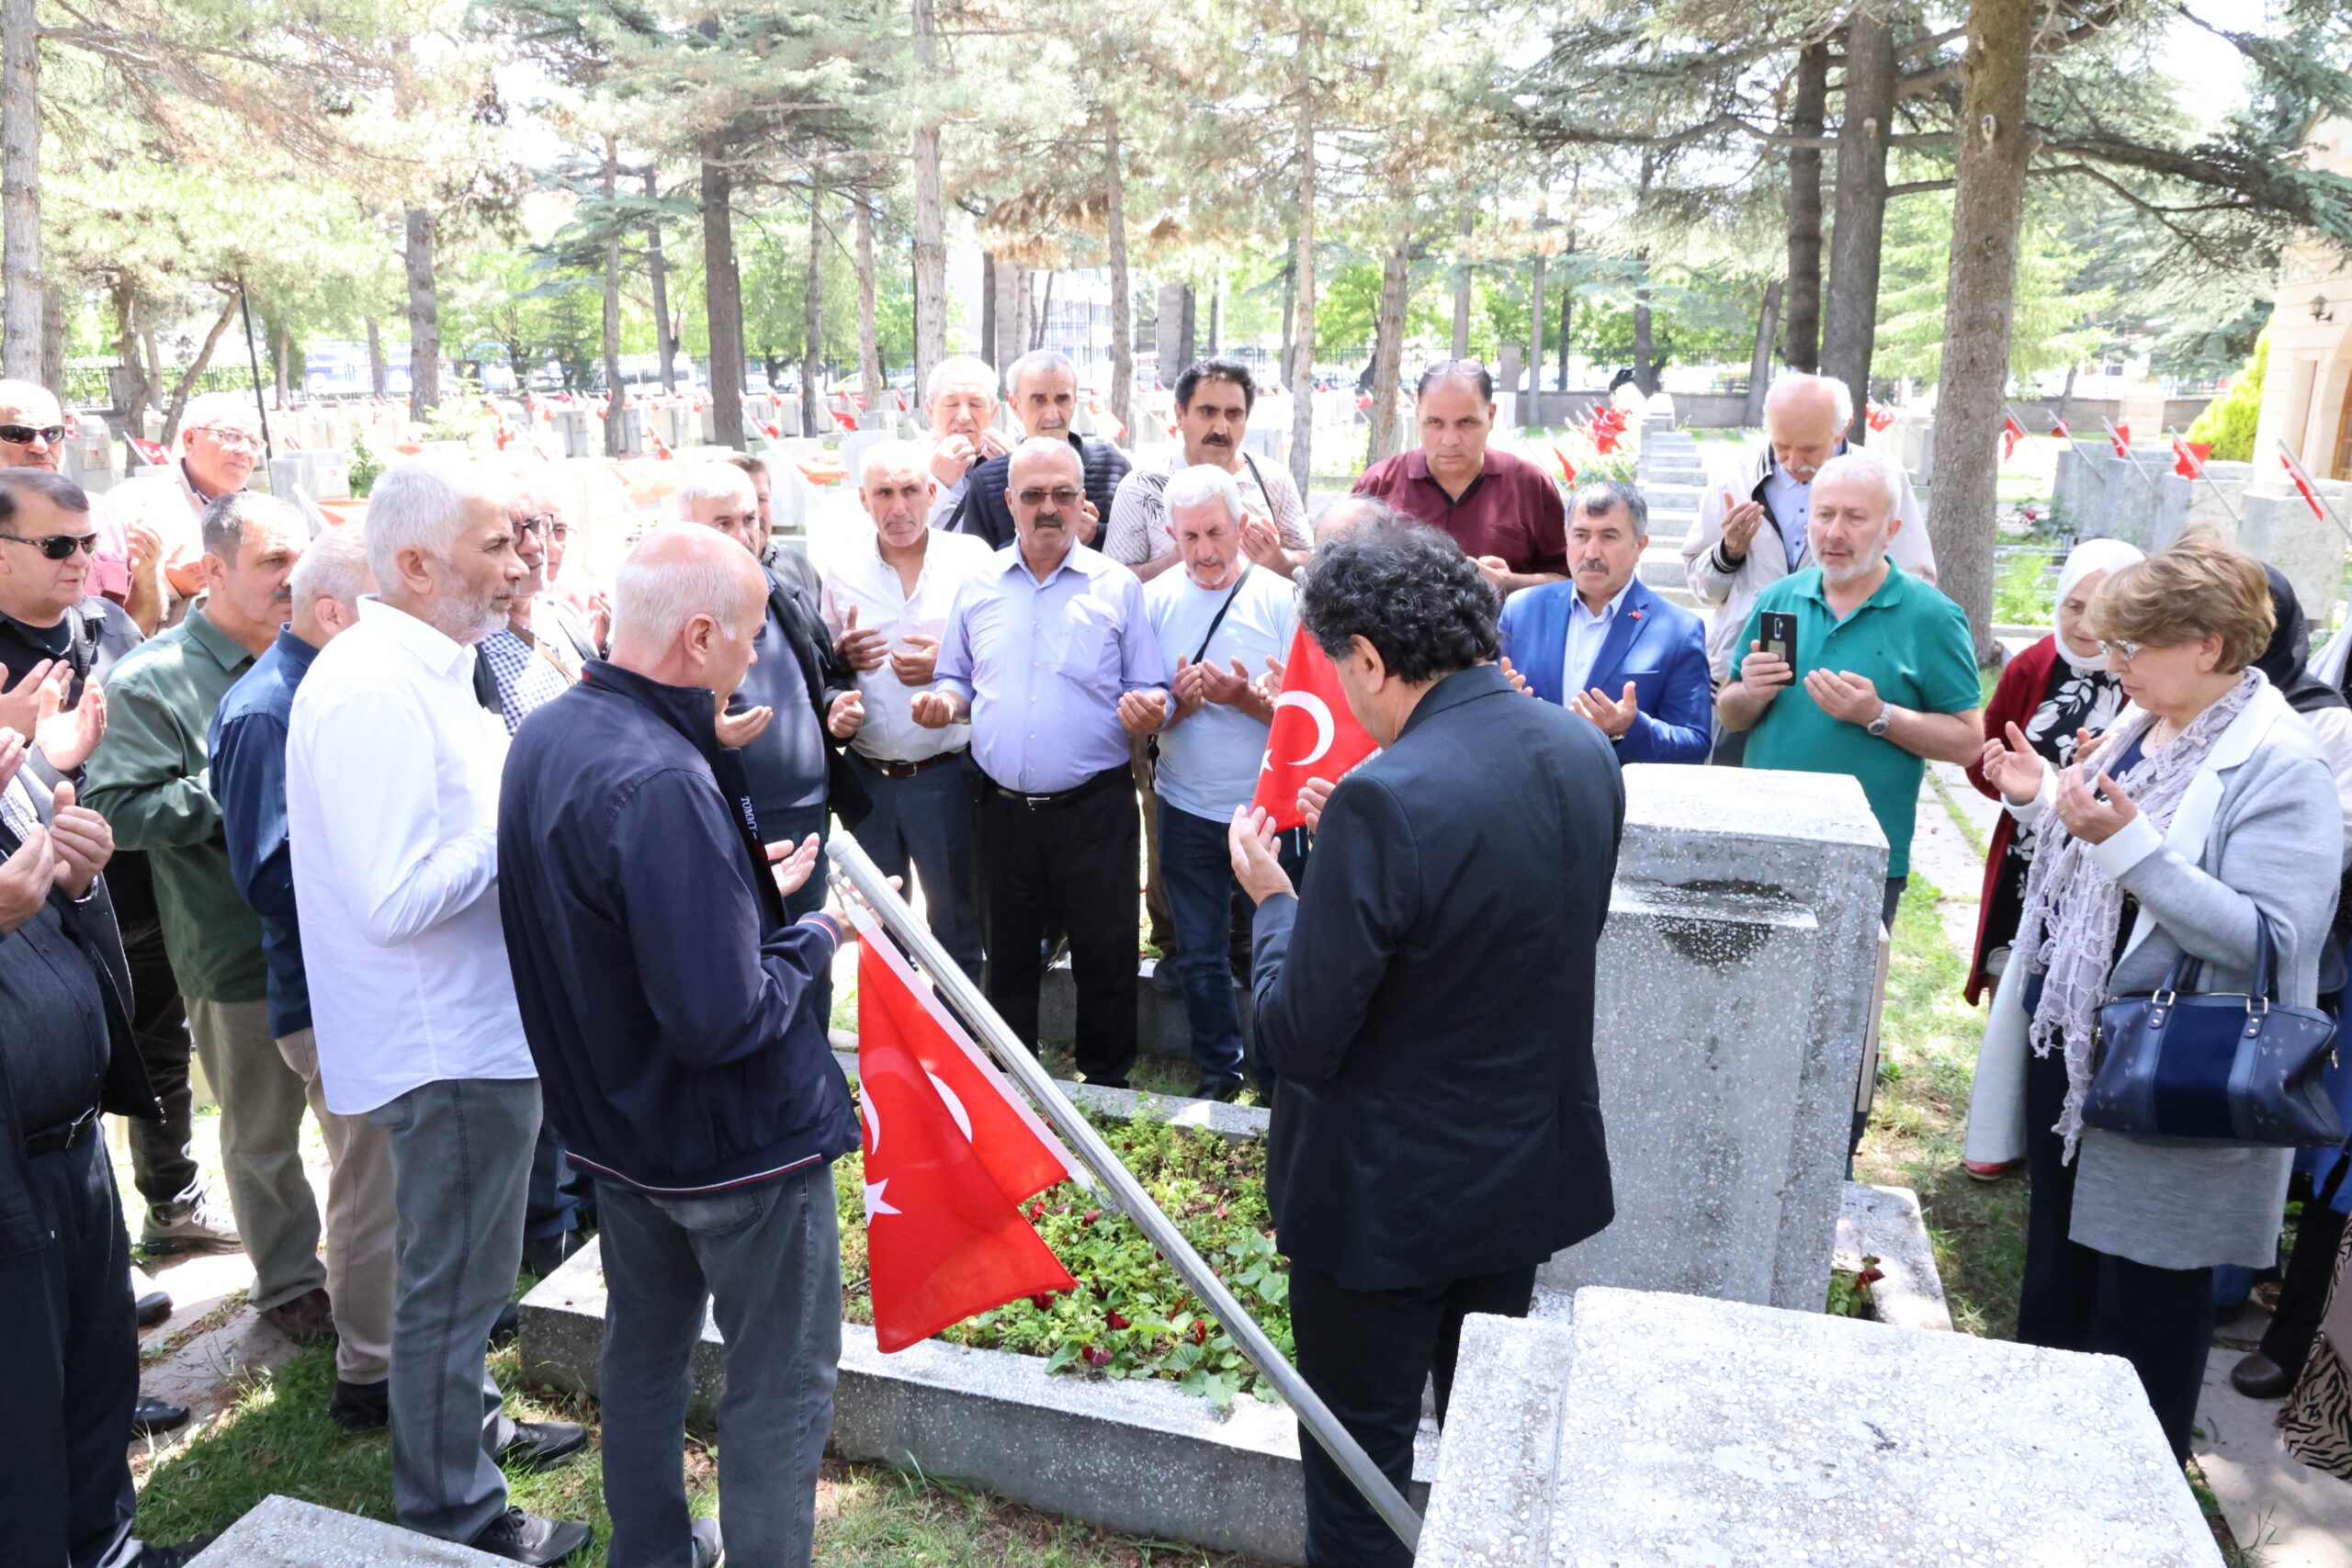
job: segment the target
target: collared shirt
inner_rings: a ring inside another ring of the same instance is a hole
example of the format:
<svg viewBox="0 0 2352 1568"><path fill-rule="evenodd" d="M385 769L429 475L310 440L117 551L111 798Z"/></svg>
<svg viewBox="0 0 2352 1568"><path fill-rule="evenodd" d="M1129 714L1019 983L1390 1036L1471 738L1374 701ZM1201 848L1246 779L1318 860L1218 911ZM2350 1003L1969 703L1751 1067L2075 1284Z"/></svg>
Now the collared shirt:
<svg viewBox="0 0 2352 1568"><path fill-rule="evenodd" d="M772 709L770 723L740 750L756 815L763 823L778 824L786 815L825 804L832 755L818 706L810 702L807 675L772 594L753 643L755 656L731 702L734 710L764 705Z"/></svg>
<svg viewBox="0 0 2352 1568"><path fill-rule="evenodd" d="M1199 660L1228 671L1236 659L1253 678L1266 669L1266 659L1287 657L1296 623L1296 595L1290 581L1272 571L1248 567L1238 582L1221 589L1202 589L1181 566L1164 572L1145 586L1146 607L1171 678L1181 660ZM1154 790L1170 807L1223 824L1251 797L1264 761L1270 725L1239 707L1207 703L1165 729L1159 737Z"/></svg>
<svg viewBox="0 0 2352 1568"><path fill-rule="evenodd" d="M926 466L925 473L933 479L934 491L927 520L929 525L935 530L944 526L963 499L968 483L972 468L979 466L978 458L966 468L964 474L951 483L939 483Z"/></svg>
<svg viewBox="0 0 2352 1568"><path fill-rule="evenodd" d="M1590 672L1630 588L1632 580L1605 604L1598 615L1588 608L1580 593L1571 599L1565 649L1562 692L1566 697L1588 690Z"/></svg>
<svg viewBox="0 0 2352 1568"><path fill-rule="evenodd" d="M1131 758L1129 739L1115 713L1120 695L1128 691L1166 689L1167 675L1144 605L1142 586L1131 571L1085 546L1075 546L1042 584L1021 561L1018 542L996 551L990 570L966 581L952 604L936 668L938 690L962 695L971 705L973 755L988 776L1005 788L1039 795L1066 790Z"/></svg>
<svg viewBox="0 0 2352 1568"><path fill-rule="evenodd" d="M1807 559L1810 482L1796 479L1783 468L1774 461L1762 482L1763 499L1774 520L1780 525L1788 572L1799 571Z"/></svg>
<svg viewBox="0 0 2352 1568"><path fill-rule="evenodd" d="M1175 475L1191 466L1180 443L1164 467L1135 469L1120 481L1104 533L1102 552L1125 565L1138 566L1172 551L1177 547L1164 500L1167 484ZM1278 464L1266 465L1244 452L1241 466L1234 474L1246 511L1270 519L1285 547L1303 550L1311 547L1303 504L1287 468Z"/></svg>
<svg viewBox="0 0 2352 1568"><path fill-rule="evenodd" d="M518 1014L495 893L497 802L507 739L500 718L482 708L472 693L472 649L371 595L361 599L358 624L322 649L294 699L287 755L288 821L306 970L334 978L311 996L322 1078L329 1109L347 1115L368 1111L425 1083L463 1078L519 1079L535 1077Z"/></svg>
<svg viewBox="0 0 2352 1568"><path fill-rule="evenodd" d="M558 639L518 629L511 625L500 628L482 639L479 650L495 682L506 731L511 738L526 716L561 694L578 678L579 666Z"/></svg>
<svg viewBox="0 0 2352 1568"><path fill-rule="evenodd" d="M182 458L164 467L138 472L107 493L107 508L115 525L122 530L126 540L130 525L143 522L155 532L161 544L160 559L167 578L164 584L167 622L177 623L190 600L180 596L168 581L169 570L192 567L204 554L200 527L201 513L211 498L198 489Z"/></svg>
<svg viewBox="0 0 2352 1568"><path fill-rule="evenodd" d="M922 563L912 592L906 590L898 569L881 558L878 532L851 548L825 577L821 609L829 632L839 637L854 607L861 629L881 629L893 649L913 634L941 638L957 590L965 581L990 570L996 555L981 540L966 535L932 530L926 536ZM864 696L865 718L851 747L863 757L911 763L959 750L970 743L967 724L930 730L914 723L910 711L912 696L937 684L910 687L899 679L887 659L874 670L855 673L856 685Z"/></svg>
<svg viewBox="0 0 2352 1568"><path fill-rule="evenodd" d="M1961 714L1980 706L1981 692L1972 636L1964 612L1945 595L1889 562L1888 577L1871 597L1841 620L1827 604L1817 566L1781 579L1763 591L1748 615L1742 645L1759 637L1762 612L1787 610L1798 617L1795 681L1779 690L1748 736L1745 766L1849 774L1859 781L1889 845L1888 877L1906 875L1925 761L1888 739L1871 737L1863 726L1835 718L1817 706L1803 686L1805 674L1822 669L1861 674L1871 681L1883 701L1921 713Z"/></svg>
<svg viewBox="0 0 2352 1568"><path fill-rule="evenodd" d="M209 730L221 699L254 662L254 657L215 626L198 604L179 625L160 633L126 657L107 680L107 735L88 763L84 802L107 818L120 848L148 852L165 945L183 997L225 1002L255 1001L266 997L267 976L258 919L236 890L209 769Z"/></svg>
<svg viewBox="0 0 2352 1568"><path fill-rule="evenodd" d="M286 765L287 739L294 695L316 658L317 650L288 628L281 628L277 639L223 697L212 724L209 742L213 789L220 806L232 879L240 894L259 917L268 976L269 1028L277 1040L312 1026L287 829Z"/></svg>
<svg viewBox="0 0 2352 1568"><path fill-rule="evenodd" d="M1376 463L1359 476L1352 493L1379 497L1407 514L1442 529L1456 540L1467 555L1501 557L1513 573L1566 573L1567 567L1565 509L1558 487L1544 468L1491 445L1485 450L1482 469L1459 497L1451 496L1430 474L1426 454L1418 447Z"/></svg>

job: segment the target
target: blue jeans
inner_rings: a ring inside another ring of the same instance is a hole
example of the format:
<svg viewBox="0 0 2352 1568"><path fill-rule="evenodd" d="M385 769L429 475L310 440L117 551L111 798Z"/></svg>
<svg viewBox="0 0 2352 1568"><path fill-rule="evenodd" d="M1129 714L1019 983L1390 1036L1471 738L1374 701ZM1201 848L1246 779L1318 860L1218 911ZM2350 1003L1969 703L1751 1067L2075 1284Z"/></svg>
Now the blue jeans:
<svg viewBox="0 0 2352 1568"><path fill-rule="evenodd" d="M884 875L901 877L902 892L911 893L910 871L920 876L928 925L940 942L977 985L982 977L983 947L978 909L979 872L974 834L975 816L968 756L925 769L910 779L887 777L854 753L870 800L871 811L857 826L855 839Z"/></svg>
<svg viewBox="0 0 2352 1568"><path fill-rule="evenodd" d="M658 1196L620 1183L598 1180L602 1258L608 1293L600 1372L604 1490L612 1527L611 1568L684 1568L693 1561L682 1459L692 1356L708 1307L724 1340L725 1388L718 1412L721 1526L729 1562L749 1568L802 1568L812 1560L815 1483L832 1416L840 1355L842 1293L835 1198L830 1166L820 1160L771 1182L694 1197Z"/></svg>
<svg viewBox="0 0 2352 1568"><path fill-rule="evenodd" d="M1176 930L1178 954L1194 1058L1205 1089L1236 1087L1243 1081L1244 1050L1236 992L1235 936L1248 933L1256 909L1233 875L1227 842L1228 824L1192 815L1163 801L1159 802L1161 879ZM1296 832L1283 835L1282 863L1295 881L1300 873ZM1271 1080L1261 1064L1261 1083Z"/></svg>

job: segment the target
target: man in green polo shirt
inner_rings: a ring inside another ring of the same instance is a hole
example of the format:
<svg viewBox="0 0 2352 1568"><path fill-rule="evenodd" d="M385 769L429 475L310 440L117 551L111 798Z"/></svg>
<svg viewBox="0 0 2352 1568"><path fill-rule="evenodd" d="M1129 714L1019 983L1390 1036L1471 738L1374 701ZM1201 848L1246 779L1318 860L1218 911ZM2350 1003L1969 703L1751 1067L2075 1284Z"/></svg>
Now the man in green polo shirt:
<svg viewBox="0 0 2352 1568"><path fill-rule="evenodd" d="M318 1247L322 1223L300 1156L306 1085L280 1054L266 1022L266 975L259 920L233 884L219 805L210 788L208 733L222 695L274 640L291 606L288 581L308 538L300 514L266 496L236 491L209 503L202 518L204 597L185 617L119 660L107 678L108 732L87 765L85 803L107 818L119 847L148 852L166 950L180 986L194 1045L221 1111L220 1144L232 1210L256 1274L250 1299L266 1318L300 1342L324 1340L334 1327Z"/></svg>
<svg viewBox="0 0 2352 1568"><path fill-rule="evenodd" d="M1848 773L1858 779L1890 847L1883 919L1890 929L1905 879L1925 759L1966 764L1982 750L1981 688L1966 615L1953 602L1886 559L1887 546L1898 528L1895 486L1879 459L1859 451L1836 457L1818 470L1812 486L1807 541L1815 565L1769 585L1751 610L1737 645L1747 649L1736 678L1717 694L1716 716L1728 731L1748 731L1746 767ZM1772 611L1796 615L1795 667L1761 647L1761 618Z"/></svg>

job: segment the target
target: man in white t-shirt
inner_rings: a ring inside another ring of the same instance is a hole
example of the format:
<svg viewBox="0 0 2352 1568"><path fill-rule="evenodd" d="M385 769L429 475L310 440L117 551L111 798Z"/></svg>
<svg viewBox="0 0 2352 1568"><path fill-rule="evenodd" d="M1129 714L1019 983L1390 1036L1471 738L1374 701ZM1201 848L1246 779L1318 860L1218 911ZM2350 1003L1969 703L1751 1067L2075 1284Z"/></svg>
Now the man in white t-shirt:
<svg viewBox="0 0 2352 1568"><path fill-rule="evenodd" d="M1226 835L1237 808L1250 800L1263 761L1273 705L1251 676L1288 652L1295 625L1295 599L1288 579L1243 557L1245 507L1236 477L1221 465L1203 463L1169 479L1164 500L1183 570L1164 572L1145 587L1145 607L1170 675L1176 712L1159 739L1156 773L1161 876L1173 919L1202 1098L1230 1100L1241 1088L1243 1055L1232 954L1238 908L1245 930L1252 908L1234 878Z"/></svg>

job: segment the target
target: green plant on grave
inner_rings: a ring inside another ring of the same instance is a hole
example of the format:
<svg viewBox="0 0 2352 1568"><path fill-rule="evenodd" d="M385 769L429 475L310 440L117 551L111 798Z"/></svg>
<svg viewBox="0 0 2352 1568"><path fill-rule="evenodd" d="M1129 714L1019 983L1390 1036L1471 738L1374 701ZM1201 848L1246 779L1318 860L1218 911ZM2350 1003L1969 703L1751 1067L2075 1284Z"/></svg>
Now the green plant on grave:
<svg viewBox="0 0 2352 1568"><path fill-rule="evenodd" d="M348 470L348 480L352 497L364 500L371 493L373 484L383 469L384 465L369 446L364 436L355 436L351 448Z"/></svg>
<svg viewBox="0 0 2352 1568"><path fill-rule="evenodd" d="M1877 1266L1880 1260L1874 1257L1865 1257L1863 1270L1860 1274L1844 1270L1832 1270L1825 1309L1828 1315L1853 1318L1866 1318L1871 1314L1871 1286L1883 1275Z"/></svg>
<svg viewBox="0 0 2352 1568"><path fill-rule="evenodd" d="M2228 389L2211 401L2185 433L2186 441L2211 445L2211 460L2248 461L2252 459L2268 356L2269 341L2267 328L2258 337L2245 367Z"/></svg>
<svg viewBox="0 0 2352 1568"><path fill-rule="evenodd" d="M2003 555L1997 570L1993 593L1993 616L1996 625L2043 627L2054 626L2054 583L2049 570L2054 558L2051 553L2036 550L2018 550Z"/></svg>

